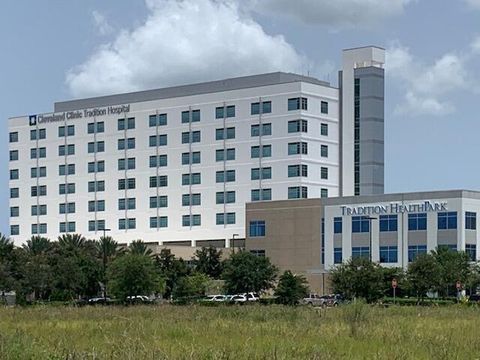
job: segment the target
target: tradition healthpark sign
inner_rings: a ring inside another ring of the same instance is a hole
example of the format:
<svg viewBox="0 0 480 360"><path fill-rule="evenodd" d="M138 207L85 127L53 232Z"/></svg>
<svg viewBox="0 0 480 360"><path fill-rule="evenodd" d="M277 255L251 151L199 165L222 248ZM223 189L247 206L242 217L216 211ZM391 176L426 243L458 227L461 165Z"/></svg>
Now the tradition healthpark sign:
<svg viewBox="0 0 480 360"><path fill-rule="evenodd" d="M411 213L434 212L447 211L448 202L441 202L425 201L421 203L406 204L398 203L391 203L387 205L384 204L380 205L372 205L352 207L348 206L341 206L342 216L369 215L394 214L405 213Z"/></svg>

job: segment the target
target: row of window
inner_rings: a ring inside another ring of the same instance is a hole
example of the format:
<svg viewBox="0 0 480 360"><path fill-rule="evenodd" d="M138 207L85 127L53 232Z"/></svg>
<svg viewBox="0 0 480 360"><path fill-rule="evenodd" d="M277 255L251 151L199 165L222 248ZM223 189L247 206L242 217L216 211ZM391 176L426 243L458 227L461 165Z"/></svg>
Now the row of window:
<svg viewBox="0 0 480 360"><path fill-rule="evenodd" d="M373 220L379 220L379 228L380 232L396 232L398 229L398 215L382 215L377 218L371 218L363 216L352 216L352 233L362 233L370 231L370 222ZM457 229L457 212L441 212L437 214L437 226L438 230ZM408 214L408 231L414 231L427 230L427 213L416 213L414 214ZM476 212L465 212L465 229L470 230L476 230L477 216ZM334 234L342 233L342 217L334 217Z"/></svg>

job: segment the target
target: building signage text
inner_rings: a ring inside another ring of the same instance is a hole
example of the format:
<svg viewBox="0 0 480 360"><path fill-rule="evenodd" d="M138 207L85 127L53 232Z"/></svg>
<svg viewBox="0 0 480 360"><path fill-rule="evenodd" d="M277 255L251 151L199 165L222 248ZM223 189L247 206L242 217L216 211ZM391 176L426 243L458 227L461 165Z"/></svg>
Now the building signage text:
<svg viewBox="0 0 480 360"><path fill-rule="evenodd" d="M341 206L342 216L371 215L391 214L406 213L436 212L447 211L448 202L441 202L423 201L425 202L410 204L394 203L378 205L372 205L352 207L348 206Z"/></svg>
<svg viewBox="0 0 480 360"><path fill-rule="evenodd" d="M130 104L126 105L112 106L89 109L80 110L64 112L48 114L32 115L29 118L29 124L32 126L39 124L64 121L68 120L85 118L89 118L98 116L117 115L125 114L130 112Z"/></svg>

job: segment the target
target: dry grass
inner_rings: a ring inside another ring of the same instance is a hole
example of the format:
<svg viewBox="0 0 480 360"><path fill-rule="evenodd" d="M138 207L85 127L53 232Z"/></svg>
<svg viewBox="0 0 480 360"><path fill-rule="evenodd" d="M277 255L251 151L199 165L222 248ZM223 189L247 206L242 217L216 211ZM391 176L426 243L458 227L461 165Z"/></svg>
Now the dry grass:
<svg viewBox="0 0 480 360"><path fill-rule="evenodd" d="M214 307L192 306L159 306L141 307L94 307L76 308L54 307L16 308L0 308L0 359L244 359L471 359L480 358L480 333L478 329L480 309L470 307L422 308L407 307L379 308L364 306L359 309L351 306L322 310L303 307L295 308L276 306L228 306Z"/></svg>

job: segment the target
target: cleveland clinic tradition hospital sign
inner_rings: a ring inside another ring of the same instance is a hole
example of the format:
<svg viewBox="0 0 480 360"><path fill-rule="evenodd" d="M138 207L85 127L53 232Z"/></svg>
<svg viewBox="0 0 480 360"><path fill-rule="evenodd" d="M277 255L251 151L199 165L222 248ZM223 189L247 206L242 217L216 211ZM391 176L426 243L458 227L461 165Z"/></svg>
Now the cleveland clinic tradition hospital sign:
<svg viewBox="0 0 480 360"><path fill-rule="evenodd" d="M33 115L29 116L29 123L32 127L38 124L57 122L75 119L88 118L99 116L116 115L126 114L130 112L130 104L126 105L112 106L89 109L47 114Z"/></svg>
<svg viewBox="0 0 480 360"><path fill-rule="evenodd" d="M342 216L371 215L393 214L406 213L438 212L443 211L447 211L448 202L439 202L425 201L421 203L406 204L398 203L391 203L387 205L372 205L352 207L348 206L341 206Z"/></svg>

